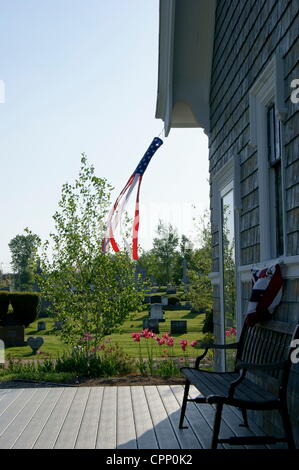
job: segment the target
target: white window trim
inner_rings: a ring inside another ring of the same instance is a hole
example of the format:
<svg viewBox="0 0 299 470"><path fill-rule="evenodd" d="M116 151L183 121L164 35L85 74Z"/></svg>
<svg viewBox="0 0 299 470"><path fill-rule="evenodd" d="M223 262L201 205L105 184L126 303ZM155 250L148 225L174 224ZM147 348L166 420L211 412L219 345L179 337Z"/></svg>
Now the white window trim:
<svg viewBox="0 0 299 470"><path fill-rule="evenodd" d="M283 63L280 57L274 56L249 91L250 127L250 145L257 149L258 161L259 210L260 228L260 257L261 261L269 260L273 251L273 236L271 236L271 214L269 190L269 171L267 141L267 107L271 102L275 103L277 120L284 121L286 114L286 110L283 98ZM283 197L283 221L284 233L286 233L286 221L285 202ZM284 195L285 189L284 179L283 148L282 150L282 191ZM284 237L284 253L286 253L286 237Z"/></svg>
<svg viewBox="0 0 299 470"><path fill-rule="evenodd" d="M294 256L285 256L278 258L269 260L251 265L244 265L238 267L238 271L240 275L241 282L249 282L251 279L251 269L254 267L261 269L268 266L276 264L280 264L282 272L283 279L299 279L299 255Z"/></svg>
<svg viewBox="0 0 299 470"><path fill-rule="evenodd" d="M219 238L219 272L212 272L208 274L212 285L219 285L220 295L220 324L222 337L217 339L225 344L224 319L224 310L223 299L224 295L223 288L223 261L222 254L223 250L222 231L222 218L221 199L230 189L234 189L234 214L235 236L235 251L236 273L236 309L237 335L239 336L243 323L241 291L241 280L238 269L240 262L239 218L239 212L241 207L240 188L240 164L239 159L236 155L228 161L211 179L212 191L213 225L217 227ZM222 350L221 359L221 365L223 371L225 367L225 352Z"/></svg>

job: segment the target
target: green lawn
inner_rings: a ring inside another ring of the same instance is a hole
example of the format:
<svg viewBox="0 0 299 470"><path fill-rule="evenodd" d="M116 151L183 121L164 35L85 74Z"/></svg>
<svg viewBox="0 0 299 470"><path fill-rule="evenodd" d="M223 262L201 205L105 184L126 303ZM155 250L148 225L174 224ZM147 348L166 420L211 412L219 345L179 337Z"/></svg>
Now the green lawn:
<svg viewBox="0 0 299 470"><path fill-rule="evenodd" d="M40 353L36 357L40 359L50 357L50 356L54 358L59 356L65 351L69 348L60 340L60 338L54 330L54 324L55 320L52 318L42 318L32 323L29 327L25 329L25 341L30 336L42 336L44 339L44 343L40 350ZM33 356L31 348L28 346L21 346L19 347L8 347L5 351L6 355L6 359L9 357L16 359L32 359ZM38 321L45 321L47 329L42 331L37 331L37 325Z"/></svg>
<svg viewBox="0 0 299 470"><path fill-rule="evenodd" d="M173 349L173 354L177 356L182 356L182 351L179 345L179 340L184 339L190 341L203 339L202 328L205 315L192 313L187 310L174 311L165 311L165 317L166 321L160 323L160 336L164 333L170 333L170 320L187 320L187 329L188 333L183 335L175 335L175 345ZM69 349L60 339L58 335L54 330L54 319L50 318L44 318L47 329L43 331L37 331L37 321L33 323L25 331L25 341L28 336L42 336L44 339L44 343L40 350L40 354L35 357L40 359L48 357L57 357ZM118 332L105 339L111 338L112 342L120 344L130 356L135 357L139 356L139 349L138 344L133 341L131 336L133 332L142 332L142 322L148 315L147 310L134 315L131 319L127 320ZM9 356L15 359L32 359L32 352L29 346L11 347L6 349L6 360ZM187 349L189 356L194 356L199 353L192 348ZM142 342L144 355L146 356L145 342L144 338ZM160 354L162 346L157 346L157 353Z"/></svg>
<svg viewBox="0 0 299 470"><path fill-rule="evenodd" d="M179 335L174 335L175 339L175 345L173 349L173 354L177 356L183 355L179 342L181 339L185 339L189 342L202 339L203 335L201 332L205 315L196 314L186 310L165 311L165 322L159 322L160 336L164 333L170 333L170 320L187 320L187 334ZM141 332L143 319L147 318L148 312L147 311L136 314L133 321L126 321L122 327L120 333L111 335L112 342L116 342L121 345L128 354L133 357L137 357L139 354L139 345L133 341L131 336L133 332ZM141 341L141 345L144 346L143 350L146 355L145 342L147 341L142 338ZM192 347L189 352L191 356L194 356L194 350ZM157 351L162 347L158 346Z"/></svg>

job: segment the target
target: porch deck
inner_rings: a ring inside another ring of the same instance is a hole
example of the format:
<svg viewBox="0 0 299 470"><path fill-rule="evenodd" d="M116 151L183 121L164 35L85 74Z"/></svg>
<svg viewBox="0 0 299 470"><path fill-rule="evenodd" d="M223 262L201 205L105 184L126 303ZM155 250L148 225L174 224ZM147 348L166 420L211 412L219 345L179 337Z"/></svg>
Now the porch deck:
<svg viewBox="0 0 299 470"><path fill-rule="evenodd" d="M214 411L210 405L190 403L187 407L186 418L189 429L179 430L178 426L183 392L183 387L179 385L171 386L81 387L69 387L6 389L0 390L0 448L71 449L193 449L210 448ZM223 413L223 420L221 428L221 435L226 438L235 435L249 435L262 434L252 423L249 430L238 425L242 422L240 412L227 406ZM190 396L199 395L195 388L191 388ZM228 444L218 448L232 448ZM249 449L253 446L244 446ZM260 448L265 446L254 446Z"/></svg>

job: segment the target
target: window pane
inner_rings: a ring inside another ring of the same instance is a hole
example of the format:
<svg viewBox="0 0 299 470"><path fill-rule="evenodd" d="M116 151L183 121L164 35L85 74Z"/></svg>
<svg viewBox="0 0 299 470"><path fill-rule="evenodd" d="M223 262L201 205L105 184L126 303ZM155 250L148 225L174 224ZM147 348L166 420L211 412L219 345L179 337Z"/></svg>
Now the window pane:
<svg viewBox="0 0 299 470"><path fill-rule="evenodd" d="M271 219L271 225L270 229L273 233L272 256L279 256L283 255L283 215L282 192L281 152L281 124L275 115L275 105L273 104L267 108L268 148L268 157L270 169L269 181L270 183L269 191L270 197Z"/></svg>
<svg viewBox="0 0 299 470"><path fill-rule="evenodd" d="M223 259L223 304L224 318L225 338L227 343L235 342L236 338L236 289L235 266L234 213L233 190L230 190L222 199L222 241L223 251L222 255ZM235 353L232 349L231 351L226 351L226 370L232 370L234 363Z"/></svg>
<svg viewBox="0 0 299 470"><path fill-rule="evenodd" d="M267 110L267 117L268 139L268 155L270 166L275 165L281 158L281 136L280 121L276 118L275 113L275 107L273 103Z"/></svg>
<svg viewBox="0 0 299 470"><path fill-rule="evenodd" d="M275 174L275 198L276 196L275 204L275 208L276 230L276 255L279 256L283 255L283 222L282 199L282 192L281 169L281 163L277 164L273 170Z"/></svg>

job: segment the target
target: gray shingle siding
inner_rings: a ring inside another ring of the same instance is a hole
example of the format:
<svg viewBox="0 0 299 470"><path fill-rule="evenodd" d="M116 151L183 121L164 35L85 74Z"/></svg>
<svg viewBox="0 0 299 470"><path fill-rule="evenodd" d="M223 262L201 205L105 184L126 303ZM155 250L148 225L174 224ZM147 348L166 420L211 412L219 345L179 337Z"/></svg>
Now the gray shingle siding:
<svg viewBox="0 0 299 470"><path fill-rule="evenodd" d="M290 84L292 80L299 77L299 45L298 41L299 21L299 0L218 0L216 9L213 59L210 94L210 113L209 162L211 178L232 158L238 158L240 162L240 188L241 206L239 227L241 265L249 265L260 261L258 168L257 151L250 146L249 90L276 52L283 58L284 96L287 114L283 124L283 136L285 176L286 226L286 256L299 255L299 105L294 106L290 99ZM299 279L288 279L285 284L282 302L275 314L275 319L287 322L299 322ZM299 390L299 365L293 367L290 381L289 400L298 447L299 445L299 399L297 390ZM269 433L280 428L280 418L271 412L256 414L256 419ZM218 228L216 224L212 227L213 237L213 271L219 271L219 239ZM220 321L219 290L215 289L215 334L219 335ZM242 285L242 304L245 312L250 292L250 282Z"/></svg>

